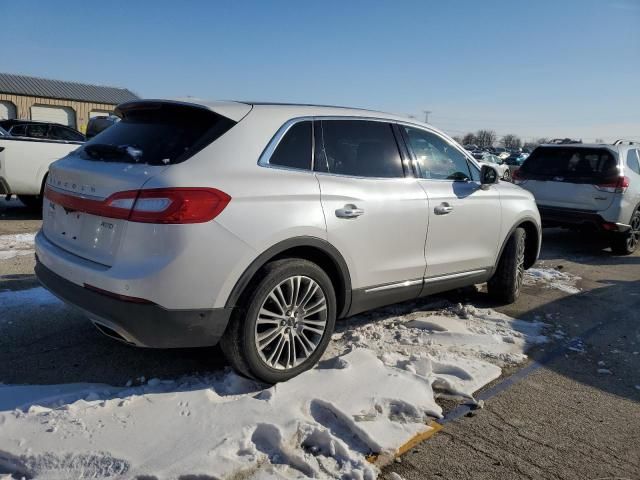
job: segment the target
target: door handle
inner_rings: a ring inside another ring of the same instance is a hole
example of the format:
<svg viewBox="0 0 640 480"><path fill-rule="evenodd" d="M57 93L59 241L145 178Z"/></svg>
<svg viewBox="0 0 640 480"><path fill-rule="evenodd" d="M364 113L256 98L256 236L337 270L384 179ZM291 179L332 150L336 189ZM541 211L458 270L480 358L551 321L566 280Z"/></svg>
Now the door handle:
<svg viewBox="0 0 640 480"><path fill-rule="evenodd" d="M454 209L454 207L450 205L446 202L444 202L434 208L434 213L437 215L445 215L451 213Z"/></svg>
<svg viewBox="0 0 640 480"><path fill-rule="evenodd" d="M364 209L359 208L352 204L347 204L342 208L335 210L335 215L339 218L355 218L360 216L365 213Z"/></svg>

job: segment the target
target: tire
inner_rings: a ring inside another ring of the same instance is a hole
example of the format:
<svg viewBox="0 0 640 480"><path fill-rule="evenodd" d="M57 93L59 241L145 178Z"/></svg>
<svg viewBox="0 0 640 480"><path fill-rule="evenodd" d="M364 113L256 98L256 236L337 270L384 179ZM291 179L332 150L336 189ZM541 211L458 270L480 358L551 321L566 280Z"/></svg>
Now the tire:
<svg viewBox="0 0 640 480"><path fill-rule="evenodd" d="M636 251L640 242L640 211L636 211L631 218L630 223L631 229L627 232L613 234L610 245L614 254L621 255L630 255Z"/></svg>
<svg viewBox="0 0 640 480"><path fill-rule="evenodd" d="M513 303L518 299L524 278L524 269L525 249L526 231L519 227L513 232L506 245L500 258L497 269L493 276L488 283L488 293L495 299L506 304Z"/></svg>
<svg viewBox="0 0 640 480"><path fill-rule="evenodd" d="M324 352L334 330L336 317L336 298L334 288L329 277L318 265L304 259L282 259L267 264L254 278L241 297L240 304L231 320L220 342L221 348L232 367L242 374L270 384L285 381L313 367ZM306 308L315 312L303 316L302 311ZM298 293L291 295L295 290L298 285ZM294 315L294 310L298 310L298 315Z"/></svg>
<svg viewBox="0 0 640 480"><path fill-rule="evenodd" d="M506 169L503 175L503 180L509 182L511 181L511 173L509 169Z"/></svg>
<svg viewBox="0 0 640 480"><path fill-rule="evenodd" d="M37 211L41 211L42 209L43 197L40 195L18 195L18 199L30 210Z"/></svg>

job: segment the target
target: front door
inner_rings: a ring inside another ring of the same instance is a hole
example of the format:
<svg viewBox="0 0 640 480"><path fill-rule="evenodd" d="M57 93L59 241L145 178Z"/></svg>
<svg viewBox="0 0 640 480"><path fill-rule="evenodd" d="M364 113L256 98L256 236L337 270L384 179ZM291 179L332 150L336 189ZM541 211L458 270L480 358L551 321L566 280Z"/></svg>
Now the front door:
<svg viewBox="0 0 640 480"><path fill-rule="evenodd" d="M481 188L478 169L459 148L437 133L413 127L400 126L413 155L421 177L419 181L429 199L429 226L425 248L427 266L426 283L441 279L480 276L494 266L498 250L499 233L501 229L501 209L498 189L491 185L486 190Z"/></svg>

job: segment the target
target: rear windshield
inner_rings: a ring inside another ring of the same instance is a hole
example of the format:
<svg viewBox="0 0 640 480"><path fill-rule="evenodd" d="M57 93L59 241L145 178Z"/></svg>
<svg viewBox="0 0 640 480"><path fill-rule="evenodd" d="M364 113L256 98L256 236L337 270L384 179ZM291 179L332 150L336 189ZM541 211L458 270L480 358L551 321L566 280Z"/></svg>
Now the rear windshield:
<svg viewBox="0 0 640 480"><path fill-rule="evenodd" d="M167 165L183 162L227 132L236 122L204 108L162 103L141 103L132 107L123 109L121 121L106 129L84 144L80 151L81 157L88 160L127 163L141 163L153 165Z"/></svg>
<svg viewBox="0 0 640 480"><path fill-rule="evenodd" d="M521 166L521 173L530 178L553 179L559 181L568 181L578 183L588 183L610 179L618 176L617 162L613 154L609 150L602 148L549 147L537 147Z"/></svg>

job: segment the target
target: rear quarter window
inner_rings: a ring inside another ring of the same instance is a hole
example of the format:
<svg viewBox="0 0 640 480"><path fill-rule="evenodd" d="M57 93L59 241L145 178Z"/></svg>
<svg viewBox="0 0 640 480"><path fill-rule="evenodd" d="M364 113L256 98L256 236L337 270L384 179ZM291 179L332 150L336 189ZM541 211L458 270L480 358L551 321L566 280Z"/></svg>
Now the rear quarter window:
<svg viewBox="0 0 640 480"><path fill-rule="evenodd" d="M281 139L269 161L269 165L279 166L296 169L311 170L312 138L312 122L308 121L303 121L292 125Z"/></svg>

